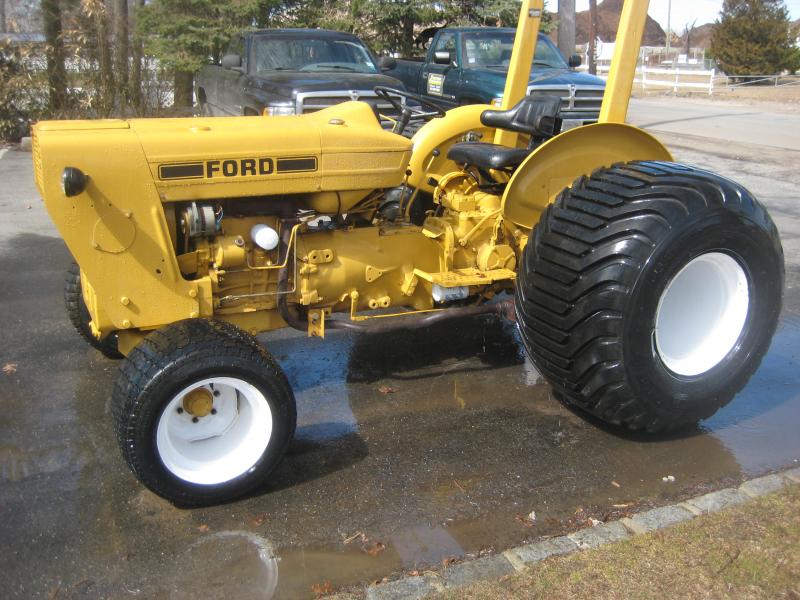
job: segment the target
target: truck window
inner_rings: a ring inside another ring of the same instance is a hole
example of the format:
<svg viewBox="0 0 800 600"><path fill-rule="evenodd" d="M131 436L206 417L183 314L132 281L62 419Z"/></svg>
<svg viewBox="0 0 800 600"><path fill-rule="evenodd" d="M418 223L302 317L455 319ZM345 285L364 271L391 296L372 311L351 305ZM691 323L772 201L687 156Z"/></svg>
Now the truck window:
<svg viewBox="0 0 800 600"><path fill-rule="evenodd" d="M229 43L228 47L225 54L236 54L240 56L244 59L244 38L241 36L235 36Z"/></svg>
<svg viewBox="0 0 800 600"><path fill-rule="evenodd" d="M463 48L465 67L472 68L508 69L515 35L513 31L482 31L478 32L465 33L463 37ZM541 37L537 41L533 65L537 66L564 69L569 68L558 50L547 40Z"/></svg>
<svg viewBox="0 0 800 600"><path fill-rule="evenodd" d="M368 50L358 40L344 39L306 38L279 36L260 35L254 36L251 51L252 64L255 72L260 73L272 71L313 71L377 73L378 70Z"/></svg>
<svg viewBox="0 0 800 600"><path fill-rule="evenodd" d="M434 47L433 52L446 51L450 52L452 57L455 58L456 42L454 33L444 32L438 37Z"/></svg>

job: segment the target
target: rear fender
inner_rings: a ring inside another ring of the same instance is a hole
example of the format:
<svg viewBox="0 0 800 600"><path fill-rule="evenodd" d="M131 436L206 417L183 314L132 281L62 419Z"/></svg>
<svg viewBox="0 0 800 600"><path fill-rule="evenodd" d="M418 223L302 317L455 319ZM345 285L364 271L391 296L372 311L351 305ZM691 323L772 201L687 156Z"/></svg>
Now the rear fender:
<svg viewBox="0 0 800 600"><path fill-rule="evenodd" d="M615 123L598 123L569 130L547 141L530 154L515 172L506 188L502 201L502 211L505 219L523 228L532 228L539 220L541 215L546 208L564 188L569 187L580 175L588 175L597 168L610 166L615 163L637 160L656 160L673 161L671 154L657 139L642 130L630 125Z"/></svg>
<svg viewBox="0 0 800 600"><path fill-rule="evenodd" d="M481 125L480 113L493 108L489 105L468 105L448 110L445 117L433 119L424 125L412 138L414 144L409 166L411 173L408 180L410 186L432 194L435 186L428 182L430 178L436 181L448 173L462 169L446 157L449 148L455 143L463 141L466 135L472 132L483 141L492 142L495 130Z"/></svg>

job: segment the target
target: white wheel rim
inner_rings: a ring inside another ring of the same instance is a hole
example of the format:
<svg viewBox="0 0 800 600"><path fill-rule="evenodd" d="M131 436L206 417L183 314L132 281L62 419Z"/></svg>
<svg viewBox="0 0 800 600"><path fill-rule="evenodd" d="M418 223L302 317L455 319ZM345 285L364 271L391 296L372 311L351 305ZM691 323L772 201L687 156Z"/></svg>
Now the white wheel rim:
<svg viewBox="0 0 800 600"><path fill-rule="evenodd" d="M263 393L247 382L237 378L227 377L215 377L199 381L183 389L169 402L159 418L156 436L157 451L164 466L173 474L181 479L195 484L210 485L227 482L249 471L262 456L270 441L272 429L272 416L270 407ZM214 413L196 417L183 408L183 398L190 392L199 388L205 388L212 392Z"/></svg>
<svg viewBox="0 0 800 600"><path fill-rule="evenodd" d="M749 285L745 271L737 261L729 255L718 252L710 252L696 257L684 266L670 281L660 297L655 320L655 345L661 359L668 369L681 376L696 376L708 371L720 363L736 344L744 328L749 308Z"/></svg>

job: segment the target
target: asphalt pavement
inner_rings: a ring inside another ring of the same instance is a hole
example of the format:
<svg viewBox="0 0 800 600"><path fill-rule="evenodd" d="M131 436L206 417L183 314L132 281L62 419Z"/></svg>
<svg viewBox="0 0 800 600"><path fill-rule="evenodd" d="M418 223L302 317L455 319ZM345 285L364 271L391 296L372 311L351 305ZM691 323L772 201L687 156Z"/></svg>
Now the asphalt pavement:
<svg viewBox="0 0 800 600"><path fill-rule="evenodd" d="M678 160L709 168L742 182L769 207L783 239L787 266L786 304L775 340L759 371L733 402L696 430L666 437L634 436L601 426L559 405L526 357L513 327L500 321L481 319L442 324L426 331L356 336L336 331L323 342L283 330L260 338L286 371L298 399L299 431L287 457L264 488L244 500L208 509L181 511L143 489L128 471L114 441L107 402L118 365L86 346L68 324L61 301L63 278L70 259L33 186L30 154L11 149L0 157L0 368L0 578L3 597L307 598L324 589L359 586L379 578L570 531L578 516L606 520L630 510L667 504L796 463L800 456L800 358L800 268L798 184L800 117L759 111L759 123L776 125L773 137L747 130L756 118L740 107L714 119L726 125L712 131L707 120L678 118L708 108L649 101L632 105L632 120L666 132L662 137Z"/></svg>

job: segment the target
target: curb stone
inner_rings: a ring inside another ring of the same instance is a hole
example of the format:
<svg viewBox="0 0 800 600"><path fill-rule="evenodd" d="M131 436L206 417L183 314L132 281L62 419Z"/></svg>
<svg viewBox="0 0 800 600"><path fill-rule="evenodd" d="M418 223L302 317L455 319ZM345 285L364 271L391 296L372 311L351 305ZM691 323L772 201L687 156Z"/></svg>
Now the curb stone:
<svg viewBox="0 0 800 600"><path fill-rule="evenodd" d="M623 518L620 522L634 534L641 534L646 533L685 521L696 517L693 513L688 510L677 505L670 505L653 509L637 514L630 518Z"/></svg>
<svg viewBox="0 0 800 600"><path fill-rule="evenodd" d="M367 600L415 600L420 599L434 592L442 591L443 587L433 576L426 575L424 576L411 576L367 588L366 597Z"/></svg>
<svg viewBox="0 0 800 600"><path fill-rule="evenodd" d="M515 572L514 566L503 554L488 556L456 564L449 567L442 572L442 578L446 587L459 587L483 579L496 579Z"/></svg>
<svg viewBox="0 0 800 600"><path fill-rule="evenodd" d="M612 542L621 541L631 536L624 525L618 521L615 521L580 530L567 536L570 539L582 550L593 548Z"/></svg>
<svg viewBox="0 0 800 600"><path fill-rule="evenodd" d="M746 503L757 497L778 491L790 485L800 485L800 467L743 482L738 488L726 488L689 499L683 502L653 509L614 521L587 528L565 535L509 549L500 554L462 562L443 571L440 578L432 575L412 576L366 588L366 600L420 599L429 594L472 584L482 580L496 579L517 571L525 571L533 565L549 557L568 554L576 551L594 548L667 527L689 520L701 515L715 513L730 507Z"/></svg>
<svg viewBox="0 0 800 600"><path fill-rule="evenodd" d="M753 498L757 497L780 490L787 485L787 480L778 474L773 474L746 481L739 486L739 490L744 493Z"/></svg>

